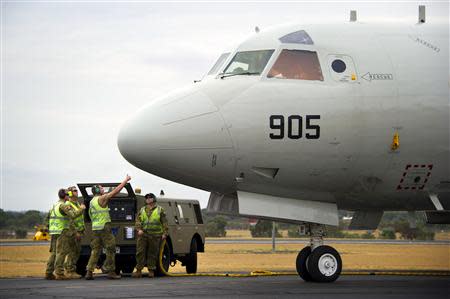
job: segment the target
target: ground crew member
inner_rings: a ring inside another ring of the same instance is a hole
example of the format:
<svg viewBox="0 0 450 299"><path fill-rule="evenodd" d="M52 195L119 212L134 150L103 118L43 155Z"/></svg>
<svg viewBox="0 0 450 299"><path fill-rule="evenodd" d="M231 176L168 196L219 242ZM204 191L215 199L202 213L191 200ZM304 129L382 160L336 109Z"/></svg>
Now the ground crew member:
<svg viewBox="0 0 450 299"><path fill-rule="evenodd" d="M66 276L72 278L79 278L82 276L76 273L76 265L80 255L81 251L81 239L84 233L85 229L84 216L84 212L77 217L71 220L69 228L71 231L74 237L70 239L69 252L66 261L64 265ZM68 188L68 192L69 200L65 203L70 206L77 211L81 209L81 206L78 201L78 192L77 187L73 186Z"/></svg>
<svg viewBox="0 0 450 299"><path fill-rule="evenodd" d="M68 195L66 189L60 189L58 192L59 201L54 204L48 215L49 228L49 232L51 236L51 243L50 250L51 254L47 263L47 266L45 278L48 279L64 280L70 278L64 275L64 262L69 250L70 239L74 237L69 228L70 219L73 219L79 216L84 210L85 206L81 204L79 211L75 211L72 207L65 205L65 201L68 200ZM52 275L54 270L56 275Z"/></svg>
<svg viewBox="0 0 450 299"><path fill-rule="evenodd" d="M91 253L87 267L86 280L90 280L94 279L93 272L97 264L102 248L105 248L106 252L106 258L103 267L108 273L108 279L120 279L121 276L115 274L115 238L111 230L111 220L109 212L108 204L111 198L118 194L131 178L131 177L127 175L123 182L116 187L113 191L105 194L102 186L98 185L94 185L92 188L92 192L94 196L90 202L89 213L90 219L91 217L93 238L91 242Z"/></svg>
<svg viewBox="0 0 450 299"><path fill-rule="evenodd" d="M156 266L159 261L159 252L161 239L166 239L168 232L168 222L163 208L156 204L156 198L154 194L150 193L145 195L146 206L142 207L136 218L136 230L138 235L136 249L136 262L137 260L136 271L131 276L135 278L142 278L142 270L146 262L149 272L148 277L153 278L155 274Z"/></svg>

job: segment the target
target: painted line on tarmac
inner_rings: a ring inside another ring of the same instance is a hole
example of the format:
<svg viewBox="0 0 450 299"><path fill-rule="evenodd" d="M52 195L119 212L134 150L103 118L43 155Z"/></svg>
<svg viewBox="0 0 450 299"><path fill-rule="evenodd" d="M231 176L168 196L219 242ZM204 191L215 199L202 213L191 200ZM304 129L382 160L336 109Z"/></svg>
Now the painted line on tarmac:
<svg viewBox="0 0 450 299"><path fill-rule="evenodd" d="M414 271L406 270L349 270L345 271L342 271L341 275L352 276L450 276L450 271L442 270L418 270ZM258 277L269 276L295 276L299 274L296 272L283 272L267 271L271 273L268 275L247 275L250 273L239 272L231 273L227 273L231 276L225 275L219 277L236 278ZM203 277L211 275L213 277L217 277L217 273L198 273L198 275L189 275L189 277ZM121 284L117 285L108 285L113 287L128 286L142 286L142 284L132 284L128 285ZM68 288L81 288L86 286L73 286L71 287L65 287ZM242 274L242 277L236 276L236 274ZM196 283L187 283L191 285Z"/></svg>
<svg viewBox="0 0 450 299"><path fill-rule="evenodd" d="M112 284L114 285L107 285L107 287L133 287L142 286L142 284L120 284L116 285ZM88 285L84 285L80 286L67 286L64 288L71 289L75 289L86 288L87 286ZM106 286L104 285L98 285L94 286L89 286L89 288L94 287L98 287L103 288ZM143 285L146 286L150 286L148 285Z"/></svg>
<svg viewBox="0 0 450 299"><path fill-rule="evenodd" d="M444 270L422 270L424 271L419 270L415 271L403 270L353 270L348 270L341 273L343 275L373 275L384 276L388 275L395 276L450 276L450 271Z"/></svg>
<svg viewBox="0 0 450 299"><path fill-rule="evenodd" d="M403 245L405 244L410 245L450 245L450 240L424 241L394 240L353 240L325 239L324 242L326 244L380 244ZM262 239L210 239L206 238L205 243L208 244L273 244L271 239L260 240ZM275 239L276 244L307 244L311 241L307 240L293 240Z"/></svg>

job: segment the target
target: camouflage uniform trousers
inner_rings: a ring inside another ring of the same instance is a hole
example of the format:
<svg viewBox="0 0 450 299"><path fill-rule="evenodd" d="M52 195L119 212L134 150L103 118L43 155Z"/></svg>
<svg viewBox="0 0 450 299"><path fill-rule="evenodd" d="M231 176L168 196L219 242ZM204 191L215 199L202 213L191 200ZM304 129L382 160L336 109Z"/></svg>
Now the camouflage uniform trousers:
<svg viewBox="0 0 450 299"><path fill-rule="evenodd" d="M74 232L74 237L71 239L69 249L70 249L65 264L64 262L64 267L67 272L76 272L76 267L81 251L81 238L83 234L83 232L78 232L81 236L78 240L75 236L76 232Z"/></svg>
<svg viewBox="0 0 450 299"><path fill-rule="evenodd" d="M54 270L56 275L64 275L64 263L67 256L69 252L71 239L73 239L73 232L69 231L70 230L64 229L60 235L52 235L50 250L51 254L47 263L46 273L51 274Z"/></svg>
<svg viewBox="0 0 450 299"><path fill-rule="evenodd" d="M48 260L46 270L46 274L53 274L53 273L55 269L56 249L56 246L57 238L61 235L51 235L51 240L49 252L50 252L50 256Z"/></svg>
<svg viewBox="0 0 450 299"><path fill-rule="evenodd" d="M147 269L155 271L157 263L159 259L159 255L161 240L161 234L151 234L144 232L143 236L138 236L137 240L136 249L136 259L137 263L136 268L138 270L142 270L146 262Z"/></svg>
<svg viewBox="0 0 450 299"><path fill-rule="evenodd" d="M87 269L89 271L94 271L95 268L103 247L106 251L106 258L103 267L107 272L111 272L115 271L115 254L116 246L115 237L112 233L110 224L108 222L103 230L93 231L93 238L91 242L91 254L88 262Z"/></svg>

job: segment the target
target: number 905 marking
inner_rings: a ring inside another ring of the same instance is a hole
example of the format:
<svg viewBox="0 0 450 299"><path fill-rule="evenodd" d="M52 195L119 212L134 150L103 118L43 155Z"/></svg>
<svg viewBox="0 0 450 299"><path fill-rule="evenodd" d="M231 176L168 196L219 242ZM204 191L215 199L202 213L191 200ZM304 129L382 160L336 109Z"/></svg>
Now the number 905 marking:
<svg viewBox="0 0 450 299"><path fill-rule="evenodd" d="M301 139L303 136L303 117L299 115L290 115L287 119L287 137L290 139ZM285 136L285 117L282 115L270 115L270 129L278 131L269 133L269 137L272 139L283 139ZM320 126L318 125L311 124L311 120L319 120L321 115L305 115L305 135L306 139L320 139Z"/></svg>

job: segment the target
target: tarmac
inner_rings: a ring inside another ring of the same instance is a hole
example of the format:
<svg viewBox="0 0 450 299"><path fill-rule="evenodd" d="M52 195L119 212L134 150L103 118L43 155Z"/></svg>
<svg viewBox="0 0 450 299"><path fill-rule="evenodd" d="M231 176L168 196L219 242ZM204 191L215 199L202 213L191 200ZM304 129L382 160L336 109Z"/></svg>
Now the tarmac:
<svg viewBox="0 0 450 299"><path fill-rule="evenodd" d="M450 290L450 278L446 276L427 277L421 276L357 276L343 275L335 283L305 283L297 276L252 277L244 278L216 277L166 277L150 279L146 277L139 279L125 277L120 280L107 280L105 276L100 276L92 281L81 280L59 281L49 281L39 278L0 279L0 298L144 298L286 298L343 298L347 299L398 298L449 298Z"/></svg>

